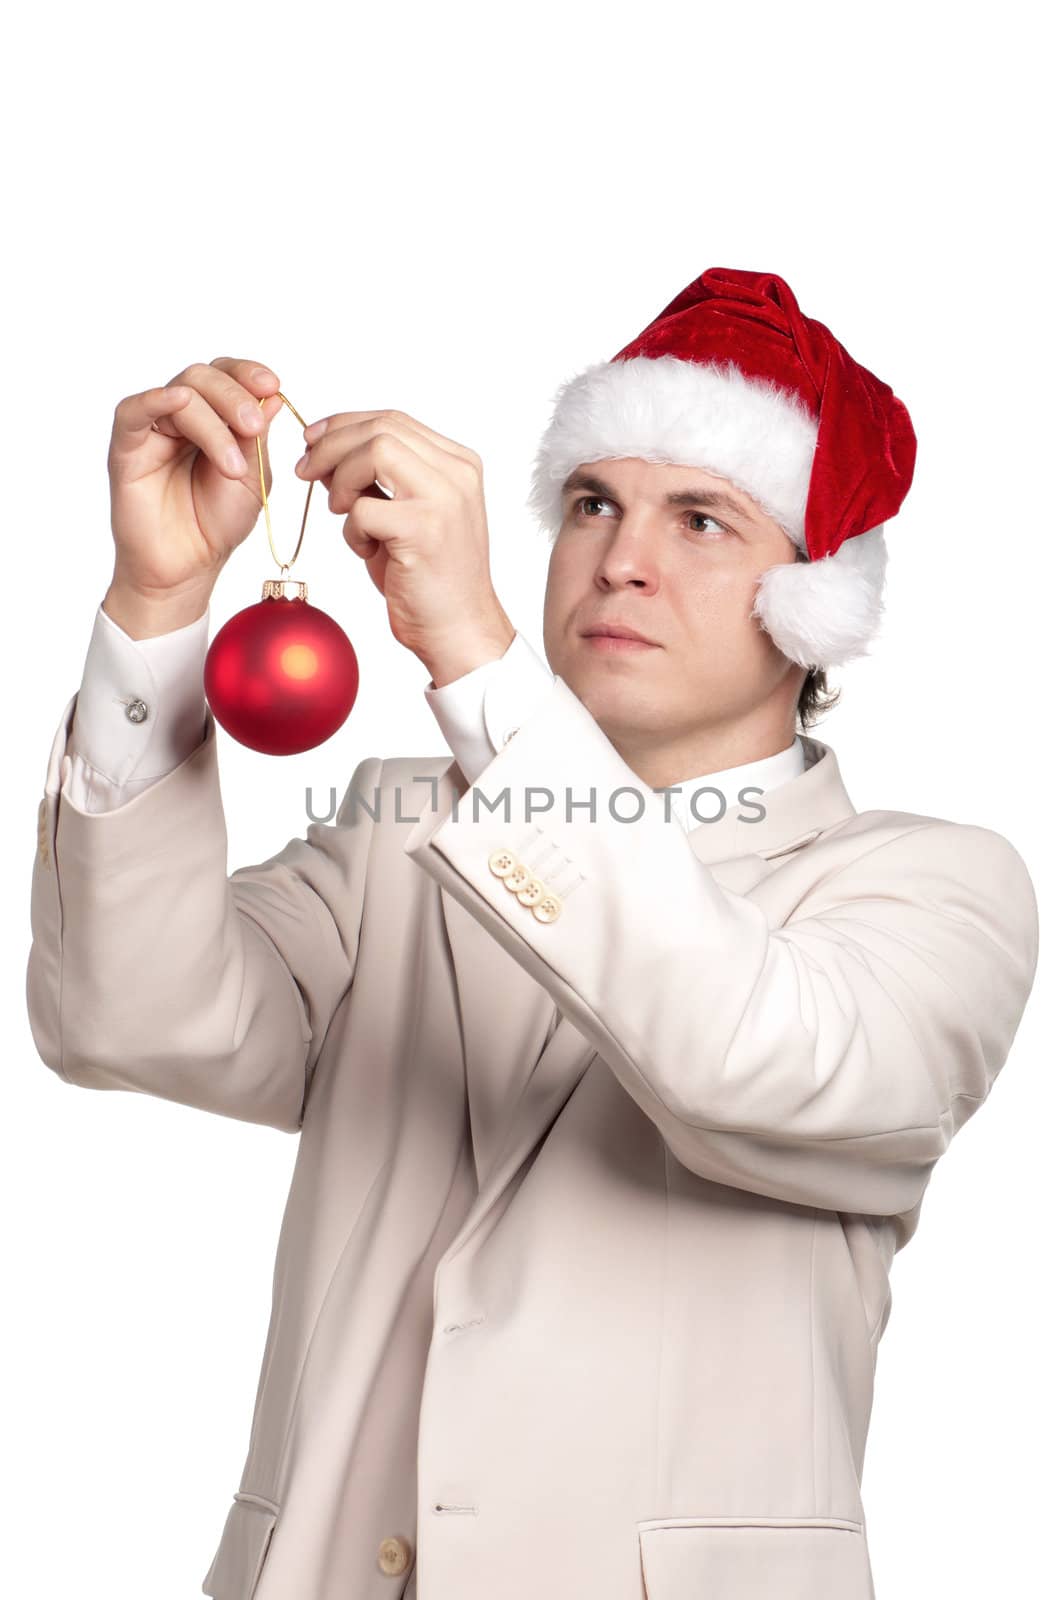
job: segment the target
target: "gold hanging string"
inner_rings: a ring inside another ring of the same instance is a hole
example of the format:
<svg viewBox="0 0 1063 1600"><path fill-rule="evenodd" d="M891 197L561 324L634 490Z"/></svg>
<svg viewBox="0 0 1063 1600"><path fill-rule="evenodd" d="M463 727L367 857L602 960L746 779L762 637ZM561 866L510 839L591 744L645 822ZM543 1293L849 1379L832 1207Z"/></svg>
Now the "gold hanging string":
<svg viewBox="0 0 1063 1600"><path fill-rule="evenodd" d="M261 435L256 435L255 440L258 458L260 488L270 548L274 558L283 573L289 571L297 559L305 530L310 498L314 485L313 481L309 484L298 541L290 562L281 562L274 545L264 473L264 464L261 439ZM295 416L301 425L305 428L304 420L284 394L277 391L278 396ZM264 405L267 396L259 399L260 410Z"/></svg>

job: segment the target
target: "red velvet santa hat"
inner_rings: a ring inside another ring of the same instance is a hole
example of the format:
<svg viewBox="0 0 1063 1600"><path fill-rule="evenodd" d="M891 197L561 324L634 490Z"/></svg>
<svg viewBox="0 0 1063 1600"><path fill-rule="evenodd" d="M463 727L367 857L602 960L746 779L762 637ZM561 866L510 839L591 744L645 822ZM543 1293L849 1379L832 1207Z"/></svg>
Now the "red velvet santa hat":
<svg viewBox="0 0 1063 1600"><path fill-rule="evenodd" d="M916 440L908 412L889 387L853 359L823 324L803 315L789 286L776 274L713 267L700 275L616 356L565 381L555 394L553 415L538 450L528 506L554 537L562 522L561 484L575 466L606 459L634 457L702 468L733 483L755 500L799 548L796 561L768 568L758 583L753 612L784 655L808 668L833 666L866 652L880 621L886 560L882 523L896 514L913 480Z"/></svg>

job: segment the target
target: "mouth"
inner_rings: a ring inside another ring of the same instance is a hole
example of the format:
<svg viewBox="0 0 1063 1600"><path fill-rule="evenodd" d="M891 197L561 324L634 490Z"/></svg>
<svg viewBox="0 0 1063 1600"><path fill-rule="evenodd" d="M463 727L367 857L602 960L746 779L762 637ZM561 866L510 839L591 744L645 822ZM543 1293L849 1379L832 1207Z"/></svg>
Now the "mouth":
<svg viewBox="0 0 1063 1600"><path fill-rule="evenodd" d="M600 653L618 653L659 648L655 641L649 640L635 630L622 625L601 624L584 631L581 636L587 646Z"/></svg>

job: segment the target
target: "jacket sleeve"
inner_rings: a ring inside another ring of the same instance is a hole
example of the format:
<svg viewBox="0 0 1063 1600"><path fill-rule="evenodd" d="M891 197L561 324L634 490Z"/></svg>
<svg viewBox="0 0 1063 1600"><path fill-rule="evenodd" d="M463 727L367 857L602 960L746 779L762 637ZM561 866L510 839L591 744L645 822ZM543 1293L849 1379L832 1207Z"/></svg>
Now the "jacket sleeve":
<svg viewBox="0 0 1063 1600"><path fill-rule="evenodd" d="M984 1100L1008 1052L1032 983L1038 948L1034 891L1021 856L1003 837L987 829L933 819L898 818L892 827L861 826L867 845L822 846L823 870L786 920L774 927L757 899L722 888L650 788L627 766L579 699L558 677L551 692L462 797L426 806L403 849L461 903L554 998L561 1011L582 1031L684 1165L707 1179L796 1203L880 1215L902 1214L917 1207L933 1167L958 1129ZM515 860L525 864L555 898L530 908L501 878ZM633 791L648 801L638 824L616 820L636 813ZM528 791L544 809L525 818ZM597 797L594 821L585 810L591 788Z"/></svg>
<svg viewBox="0 0 1063 1600"><path fill-rule="evenodd" d="M379 782L380 760L371 757L357 766L334 826L316 822L267 861L227 873L227 835L219 783L215 719L208 709L205 738L182 763L117 809L86 814L67 795L75 694L56 733L38 813L38 838L31 885L31 945L25 977L31 1036L42 1059L64 1081L83 1088L143 1092L215 1113L292 1132L300 1130L313 1075L331 1018L353 979L373 822L366 805L348 804L355 790L364 794Z"/></svg>

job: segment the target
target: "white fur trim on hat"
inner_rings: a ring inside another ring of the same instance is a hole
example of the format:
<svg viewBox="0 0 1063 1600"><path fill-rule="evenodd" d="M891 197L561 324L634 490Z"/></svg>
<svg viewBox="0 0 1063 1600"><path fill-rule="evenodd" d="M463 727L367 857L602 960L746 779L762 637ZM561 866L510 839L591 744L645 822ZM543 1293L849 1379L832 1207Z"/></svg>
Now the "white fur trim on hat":
<svg viewBox="0 0 1063 1600"><path fill-rule="evenodd" d="M559 530L562 514L561 484L575 466L599 460L634 457L650 461L697 467L727 479L755 500L801 549L805 549L804 516L818 425L798 396L768 381L747 377L734 363L706 365L667 356L598 363L562 385L556 395L553 415L537 454L528 506L551 532Z"/></svg>
<svg viewBox="0 0 1063 1600"><path fill-rule="evenodd" d="M881 621L886 552L881 525L844 541L837 553L809 562L805 537L805 511L818 425L799 396L771 382L747 376L734 362L707 364L666 356L602 362L565 381L555 393L553 414L536 455L528 507L553 538L563 523L562 483L575 467L608 459L635 459L696 467L726 479L752 498L784 531L804 558L770 568L760 578L753 612L783 654L809 669L837 665L865 652Z"/></svg>

